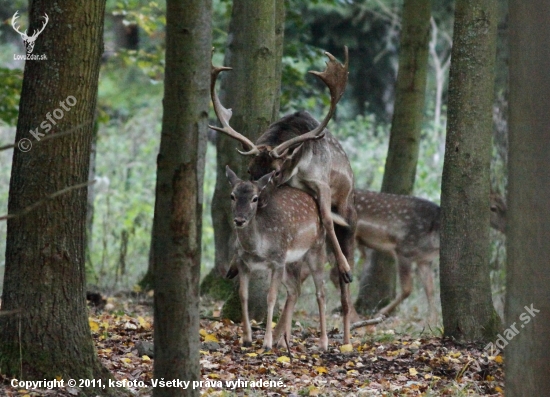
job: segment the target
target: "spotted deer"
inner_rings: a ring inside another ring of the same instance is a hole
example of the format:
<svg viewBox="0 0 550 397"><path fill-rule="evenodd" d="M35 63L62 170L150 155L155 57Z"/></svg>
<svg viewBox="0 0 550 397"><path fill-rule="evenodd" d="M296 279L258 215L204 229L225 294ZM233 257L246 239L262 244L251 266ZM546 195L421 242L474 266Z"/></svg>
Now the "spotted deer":
<svg viewBox="0 0 550 397"><path fill-rule="evenodd" d="M412 263L416 263L427 297L431 320L436 319L436 310L433 297L433 278L430 263L439 255L440 241L440 207L433 202L416 197L375 192L371 191L355 190L355 206L358 216L358 222L356 236L356 243L363 259L367 257L366 249L370 248L374 250L390 254L394 259L398 267L401 287L401 291L396 298L378 312L386 316L393 311L412 291ZM494 229L504 232L506 223L506 206L501 197L495 194L490 195L490 224Z"/></svg>
<svg viewBox="0 0 550 397"><path fill-rule="evenodd" d="M315 283L320 322L320 337L319 346L325 350L329 347L326 331L324 284L325 244L325 231L320 221L317 204L311 196L301 190L287 186L277 188L272 180L273 173L269 173L256 181L242 181L227 165L226 175L232 187L231 195L233 220L236 231L236 254L233 259L231 267L237 267L239 276L239 293L242 309L243 333L243 344L250 347L252 340L251 328L248 313L248 289L250 272L256 269L268 270L270 274L270 284L267 297L268 310L265 336L263 346L268 349L285 334L290 338L291 323L294 306L300 293L300 267L302 262L306 263ZM279 322L273 332L272 327L273 313L279 287L282 281L287 290L287 299Z"/></svg>
<svg viewBox="0 0 550 397"><path fill-rule="evenodd" d="M216 114L223 128L211 127L239 141L245 149L241 154L251 157L248 170L252 180L256 180L274 170L274 181L277 186L288 185L306 192L313 197L317 203L321 220L335 254L339 277L344 325L344 344L348 344L350 339L350 311L352 307L347 283L352 281L354 235L356 224L356 213L353 205L354 201L353 191L354 183L353 175L349 161L342 147L326 128L336 109L336 105L344 93L348 74L348 51L345 47L345 63L341 64L330 53L325 53L329 59L325 72L310 72L322 80L329 88L331 99L329 111L320 125L309 113L303 111L288 115L271 125L254 143L231 127L229 123L232 114L231 110L223 107L215 91L216 79L220 72L231 68L212 66L211 94ZM345 226L333 224L332 211L343 218Z"/></svg>

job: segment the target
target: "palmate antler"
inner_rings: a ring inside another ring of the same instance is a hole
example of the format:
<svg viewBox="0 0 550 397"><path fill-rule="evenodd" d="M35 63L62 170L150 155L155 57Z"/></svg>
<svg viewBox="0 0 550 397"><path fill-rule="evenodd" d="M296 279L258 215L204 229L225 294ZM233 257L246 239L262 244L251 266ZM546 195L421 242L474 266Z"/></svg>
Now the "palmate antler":
<svg viewBox="0 0 550 397"><path fill-rule="evenodd" d="M309 73L313 74L320 78L329 88L331 96L330 110L320 125L314 129L304 134L286 141L275 148L270 152L271 157L275 158L279 158L284 156L290 148L308 140L319 139L323 137L323 131L334 114L335 109L345 90L347 84L348 72L348 49L345 45L345 64L339 63L333 55L325 51L325 53L329 59L327 66L324 72L310 71Z"/></svg>
<svg viewBox="0 0 550 397"><path fill-rule="evenodd" d="M247 138L233 129L229 124L229 121L232 115L232 110L223 107L216 93L215 88L217 77L220 72L233 69L229 67L216 67L212 64L211 69L211 96L215 112L223 127L223 128L212 126L208 126L217 131L222 132L239 141L249 150L245 152L238 150L242 155L252 155L259 154L260 152L256 145Z"/></svg>

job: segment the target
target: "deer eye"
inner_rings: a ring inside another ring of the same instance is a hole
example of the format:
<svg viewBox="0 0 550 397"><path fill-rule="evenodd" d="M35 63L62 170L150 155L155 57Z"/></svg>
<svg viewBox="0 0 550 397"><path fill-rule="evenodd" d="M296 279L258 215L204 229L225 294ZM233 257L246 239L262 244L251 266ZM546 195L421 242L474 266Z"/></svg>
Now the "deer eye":
<svg viewBox="0 0 550 397"><path fill-rule="evenodd" d="M279 177L281 172L280 171L276 171L274 175L275 177Z"/></svg>
<svg viewBox="0 0 550 397"><path fill-rule="evenodd" d="M232 195L230 196L232 201L235 201L235 197L234 194L230 194Z"/></svg>
<svg viewBox="0 0 550 397"><path fill-rule="evenodd" d="M252 199L252 202L255 203L258 201L258 196L254 196Z"/></svg>

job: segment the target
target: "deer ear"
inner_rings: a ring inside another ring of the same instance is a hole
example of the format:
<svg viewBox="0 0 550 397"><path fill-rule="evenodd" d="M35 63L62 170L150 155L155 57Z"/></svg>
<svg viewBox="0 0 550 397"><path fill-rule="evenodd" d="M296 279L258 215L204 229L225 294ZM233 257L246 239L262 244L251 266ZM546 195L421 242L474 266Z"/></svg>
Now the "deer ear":
<svg viewBox="0 0 550 397"><path fill-rule="evenodd" d="M260 191L262 191L268 184L271 180L274 173L274 171L273 171L268 174L267 174L262 177L257 181L257 185Z"/></svg>
<svg viewBox="0 0 550 397"><path fill-rule="evenodd" d="M237 176L230 168L227 164L226 167L226 175L232 187L234 187L237 183L241 181Z"/></svg>

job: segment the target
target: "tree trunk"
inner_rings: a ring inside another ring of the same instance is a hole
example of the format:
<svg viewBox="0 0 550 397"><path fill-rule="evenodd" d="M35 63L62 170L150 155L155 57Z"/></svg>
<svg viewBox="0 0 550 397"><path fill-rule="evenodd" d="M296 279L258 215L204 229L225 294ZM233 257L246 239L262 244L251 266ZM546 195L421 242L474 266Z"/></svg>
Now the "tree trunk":
<svg viewBox="0 0 550 397"><path fill-rule="evenodd" d="M88 269L93 269L93 266L91 258L93 239L93 224L94 212L95 190L95 186L91 184L88 188L86 220L86 245L85 250L86 260L85 262ZM88 180L95 180L96 170L97 139L98 137L99 124L96 119L94 123L91 141L89 172Z"/></svg>
<svg viewBox="0 0 550 397"><path fill-rule="evenodd" d="M450 72L448 124L442 183L442 213L440 262L441 300L445 335L461 340L491 340L496 334L500 325L500 320L493 307L491 295L489 260L489 203L490 183L489 176L491 152L492 114L496 41L496 30L498 15L496 0L459 0L456 4L451 68Z"/></svg>
<svg viewBox="0 0 550 397"><path fill-rule="evenodd" d="M204 166L209 103L212 5L210 1L196 0L168 0L167 5L167 33L164 105L160 148L157 160L157 177L155 211L153 226L154 284L155 353L154 374L155 379L179 379L193 382L200 380L199 351L199 290L201 242ZM153 393L155 397L166 396L199 396L200 389L156 388Z"/></svg>
<svg viewBox="0 0 550 397"><path fill-rule="evenodd" d="M431 0L405 0L403 8L401 40L399 56L399 66L396 87L395 109L393 119L382 187L382 192L409 195L413 192L419 149L419 144L423 115L429 49ZM385 306L395 297L396 275L396 267L392 258L383 254L376 254L368 271L363 272L356 308L363 313Z"/></svg>
<svg viewBox="0 0 550 397"><path fill-rule="evenodd" d="M55 379L60 376L65 379L106 379L110 375L101 365L95 353L88 323L85 295L85 263L87 188L72 190L55 198L46 201L29 214L9 218L7 228L6 266L3 294L2 311L20 311L16 313L0 316L0 366L4 374L27 380ZM29 31L41 28L44 14L49 16L49 23L36 41L33 55L47 55L47 60L26 61L19 113L16 141L27 139L33 146L29 153L14 149L8 208L9 214L16 214L49 194L88 181L91 143L97 94L100 59L103 49L102 37L105 3L100 1L74 4L36 0L31 3ZM85 389L85 395L112 395L115 389ZM43 137L74 129L72 134L46 141L39 142Z"/></svg>
<svg viewBox="0 0 550 397"><path fill-rule="evenodd" d="M507 282L506 325L509 329L515 324L518 332L505 334L509 344L505 349L506 357L506 395L510 397L547 395L550 385L549 337L550 333L550 269L548 259L550 255L550 172L550 130L548 122L550 102L545 99L550 91L550 58L545 50L550 47L550 28L546 20L550 10L550 5L547 1L539 0L529 2L510 0L510 119L509 188L509 217L507 233Z"/></svg>
<svg viewBox="0 0 550 397"><path fill-rule="evenodd" d="M278 112L278 103L281 77L282 37L281 6L282 0L274 0L258 2L253 0L235 0L233 4L232 15L229 30L229 41L226 51L224 65L232 67L232 71L225 74L222 78L220 99L224 106L233 110L232 127L254 142L274 119ZM225 166L229 165L242 179L247 175L247 164L250 159L239 155L235 149L241 147L238 142L222 134L218 134L216 143L217 151L217 179L212 205L212 215L214 230L216 257L214 272L223 277L227 271L233 254L233 225L230 206L230 186L225 175ZM262 284L251 281L251 289ZM259 301L250 301L251 307Z"/></svg>

